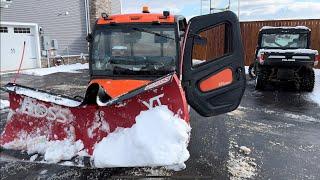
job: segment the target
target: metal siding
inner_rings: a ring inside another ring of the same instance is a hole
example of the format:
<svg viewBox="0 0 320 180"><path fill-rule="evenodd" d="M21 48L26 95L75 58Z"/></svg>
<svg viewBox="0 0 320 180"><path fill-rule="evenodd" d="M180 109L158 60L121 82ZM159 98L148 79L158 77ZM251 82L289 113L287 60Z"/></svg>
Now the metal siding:
<svg viewBox="0 0 320 180"><path fill-rule="evenodd" d="M1 21L13 22L36 23L44 29L44 35L48 36L52 39L58 39L59 48L58 53L62 55L67 55L66 47L69 47L69 54L74 55L82 53L88 53L87 47L87 43L85 39L86 35L86 31L85 12L84 1L78 0L70 0L58 1L59 3L53 1L47 0L27 0L29 1L21 0L14 0L11 4L9 8L5 9L1 8ZM63 15L67 11L70 13L67 15Z"/></svg>

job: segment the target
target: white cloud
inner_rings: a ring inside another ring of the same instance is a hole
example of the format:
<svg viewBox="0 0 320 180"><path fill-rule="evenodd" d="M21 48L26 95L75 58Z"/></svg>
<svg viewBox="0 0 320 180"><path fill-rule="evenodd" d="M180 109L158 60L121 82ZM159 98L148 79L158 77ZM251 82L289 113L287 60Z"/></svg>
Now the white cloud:
<svg viewBox="0 0 320 180"><path fill-rule="evenodd" d="M297 19L316 18L320 18L320 1L304 0L240 0L240 20L257 20L280 19ZM123 4L123 13L137 13L141 12L143 6L149 6L151 12L156 12L160 13L164 10L168 10L175 14L179 14L184 15L189 18L200 14L200 0L167 0L163 1L147 0L122 0ZM219 8L225 8L229 2L227 0L212 0L212 7ZM202 13L209 13L209 0L204 0L202 4ZM231 0L231 10L237 13L238 5L238 0Z"/></svg>
<svg viewBox="0 0 320 180"><path fill-rule="evenodd" d="M320 2L311 2L291 0L240 0L240 20L255 20L278 19L294 19L315 18L320 18ZM234 11L237 12L237 2L235 2L231 5L234 7Z"/></svg>
<svg viewBox="0 0 320 180"><path fill-rule="evenodd" d="M305 10L308 11L316 11L318 15L319 13L320 15L320 2L296 2L294 3L288 4L288 9L292 11L298 12L305 11Z"/></svg>
<svg viewBox="0 0 320 180"><path fill-rule="evenodd" d="M169 10L171 12L175 14L182 14L182 12L181 12L184 7L189 6L193 4L197 4L200 2L196 2L193 0L186 0L178 2L174 0L166 0L165 2L161 1L153 1L129 0L124 0L122 1L123 5L123 12L126 13L136 13L141 12L143 6L148 6L151 12L160 13L165 10Z"/></svg>

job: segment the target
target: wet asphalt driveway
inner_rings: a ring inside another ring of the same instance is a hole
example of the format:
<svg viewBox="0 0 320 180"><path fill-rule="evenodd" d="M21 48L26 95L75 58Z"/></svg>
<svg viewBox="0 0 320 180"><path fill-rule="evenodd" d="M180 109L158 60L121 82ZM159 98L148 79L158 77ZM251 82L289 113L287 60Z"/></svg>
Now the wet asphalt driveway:
<svg viewBox="0 0 320 180"><path fill-rule="evenodd" d="M280 89L271 89L262 92L254 91L254 81L248 81L246 91L239 108L227 114L209 118L203 118L191 109L191 121L192 133L189 148L191 156L186 163L187 169L176 172L162 168L125 168L103 169L88 169L73 167L68 167L57 165L14 162L6 162L0 158L0 179L76 179L123 178L127 176L139 176L143 175L160 176L174 176L184 178L198 176L207 179L236 179L240 177L250 177L254 179L320 179L320 106L308 98L308 94ZM86 70L82 73L75 74L67 73L58 73L45 76L39 76L21 75L17 83L24 85L47 90L57 93L63 93L69 96L82 95L89 79ZM1 111L0 131L2 131L6 120L7 109ZM251 153L247 156L239 152L239 146L245 146L251 149ZM10 81L12 75L1 75L1 86ZM6 99L7 95L1 91L1 99ZM247 174L236 170L245 168Z"/></svg>

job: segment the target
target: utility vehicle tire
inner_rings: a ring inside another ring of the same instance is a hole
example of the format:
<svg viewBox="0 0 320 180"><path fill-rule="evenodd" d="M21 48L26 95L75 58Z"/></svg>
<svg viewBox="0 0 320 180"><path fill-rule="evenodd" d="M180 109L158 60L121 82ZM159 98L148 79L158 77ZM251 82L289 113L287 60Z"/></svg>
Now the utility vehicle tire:
<svg viewBox="0 0 320 180"><path fill-rule="evenodd" d="M254 66L254 63L250 64L250 65L248 69L248 72L249 76L251 79L255 79L256 78L256 74Z"/></svg>
<svg viewBox="0 0 320 180"><path fill-rule="evenodd" d="M257 76L255 80L256 80L256 82L255 89L258 90L263 90L264 88L263 82L259 76Z"/></svg>
<svg viewBox="0 0 320 180"><path fill-rule="evenodd" d="M256 83L255 88L257 90L263 90L265 86L266 81L264 75L257 75L255 81L256 79Z"/></svg>
<svg viewBox="0 0 320 180"><path fill-rule="evenodd" d="M302 72L301 77L300 86L300 90L303 91L312 92L314 88L315 80L315 74L313 69L311 68L310 68L306 69L306 70Z"/></svg>

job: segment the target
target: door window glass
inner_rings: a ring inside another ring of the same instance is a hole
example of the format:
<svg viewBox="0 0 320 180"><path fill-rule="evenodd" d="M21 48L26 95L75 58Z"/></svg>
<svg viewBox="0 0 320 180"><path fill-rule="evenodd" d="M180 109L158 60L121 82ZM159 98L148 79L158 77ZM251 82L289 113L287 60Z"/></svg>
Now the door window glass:
<svg viewBox="0 0 320 180"><path fill-rule="evenodd" d="M30 33L30 28L14 28L14 33L26 33L26 34Z"/></svg>
<svg viewBox="0 0 320 180"><path fill-rule="evenodd" d="M202 31L198 34L194 35L193 45L192 60L192 64L193 66L197 66L201 64L209 61L213 61L231 52L231 32L228 24L224 23L207 29Z"/></svg>
<svg viewBox="0 0 320 180"><path fill-rule="evenodd" d="M8 27L0 27L0 33L8 33Z"/></svg>

